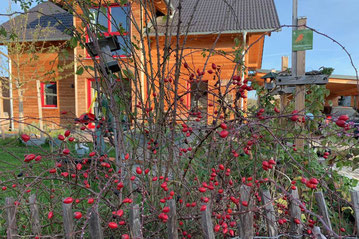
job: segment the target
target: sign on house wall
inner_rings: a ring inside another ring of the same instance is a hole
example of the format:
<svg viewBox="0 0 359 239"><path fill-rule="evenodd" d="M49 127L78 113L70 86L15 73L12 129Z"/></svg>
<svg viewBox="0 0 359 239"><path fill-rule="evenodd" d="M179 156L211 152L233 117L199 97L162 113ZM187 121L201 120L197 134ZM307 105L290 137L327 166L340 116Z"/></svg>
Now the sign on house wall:
<svg viewBox="0 0 359 239"><path fill-rule="evenodd" d="M292 47L293 51L302 51L309 50L313 49L313 31L308 29L305 29L301 30L294 30L292 33Z"/></svg>

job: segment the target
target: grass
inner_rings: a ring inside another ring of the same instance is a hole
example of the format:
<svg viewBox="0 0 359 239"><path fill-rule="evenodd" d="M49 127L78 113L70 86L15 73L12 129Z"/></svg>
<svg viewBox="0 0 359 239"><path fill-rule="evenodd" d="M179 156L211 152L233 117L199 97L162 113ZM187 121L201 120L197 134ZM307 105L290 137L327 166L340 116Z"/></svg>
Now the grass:
<svg viewBox="0 0 359 239"><path fill-rule="evenodd" d="M61 202L63 197L72 196L75 198L84 198L88 197L88 191L71 186L64 181L51 179L53 176L47 172L50 168L54 168L57 161L57 158L63 147L59 148L57 147L53 148L47 143L41 146L26 146L20 141L18 136L0 141L0 213L3 214L2 209L5 204L5 197L11 197L16 200L20 200L21 204L17 218L17 222L20 234L25 235L31 234L31 227L28 227L31 218L29 214L29 207L26 201L31 194L36 194L38 203L41 211L41 216L40 220L42 225L47 225L42 232L50 235L54 232L58 232L62 230L61 213ZM43 159L39 162L24 163L24 155L31 153L37 155L42 155ZM49 210L53 210L56 216L56 223L48 224L46 217ZM87 207L86 200L76 206L85 214ZM75 143L66 143L70 151L75 154ZM35 180L35 177L29 178L23 176L38 176L40 174L45 180ZM66 170L64 166L56 171L60 179L60 173ZM32 184L30 193L26 193L26 184ZM6 235L5 227L0 227L0 235ZM5 225L5 220L0 216L0 225ZM113 157L115 152L111 149L108 156ZM96 189L96 181L92 181L92 186ZM1 190L3 186L7 187L6 191ZM15 188L12 187L13 184L17 184ZM56 190L52 194L51 189ZM26 224L26 228L20 227ZM110 149L109 144L106 149ZM54 198L49 197L53 194Z"/></svg>
<svg viewBox="0 0 359 239"><path fill-rule="evenodd" d="M9 138L4 140L0 140L0 172L3 172L5 170L9 170L14 169L23 164L24 155L31 153L38 154L44 154L44 153L48 154L51 150L49 145L47 144L44 145L39 147L31 147L27 146L20 142L21 141L17 138Z"/></svg>
<svg viewBox="0 0 359 239"><path fill-rule="evenodd" d="M42 211L41 224L45 226L48 222L44 216L51 208L57 215L61 215L61 202L63 197L72 195L74 193L73 189L60 180L44 180L36 181L35 178L27 178L23 176L36 176L40 175L45 178L53 176L48 173L49 168L54 168L58 158L56 151L62 152L62 148L53 148L47 143L41 146L27 146L22 143L18 137L4 139L0 140L0 214L3 214L1 209L5 204L5 197L11 197L20 201L22 205L20 207L17 216L18 226L21 234L27 235L31 234L30 227L23 228L19 225L24 225L28 226L28 223L31 218L29 214L28 206L25 200L32 194L36 194L39 206ZM43 229L43 233L50 234L54 231L62 230L61 220L57 223L53 223L47 226ZM24 155L29 154L42 155L43 158L38 162L24 163ZM69 143L66 147L75 153L75 143ZM34 183L29 193L26 192L26 185ZM5 227L0 227L0 235L6 235ZM87 193L81 191L76 197L86 197ZM0 216L0 225L5 225L5 220ZM5 192L1 188L4 186L8 187ZM61 170L60 168L56 174L60 174ZM57 190L52 194L51 189ZM50 198L50 195L54 195L54 198ZM55 150L54 154L52 154L52 150ZM16 187L12 187L15 183Z"/></svg>

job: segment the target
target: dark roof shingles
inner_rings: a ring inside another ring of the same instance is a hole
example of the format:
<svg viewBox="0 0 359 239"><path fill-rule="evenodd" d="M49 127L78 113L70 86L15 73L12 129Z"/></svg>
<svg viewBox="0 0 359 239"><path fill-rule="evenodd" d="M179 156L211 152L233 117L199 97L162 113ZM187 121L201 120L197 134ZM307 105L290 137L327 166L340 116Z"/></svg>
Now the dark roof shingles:
<svg viewBox="0 0 359 239"><path fill-rule="evenodd" d="M186 33L188 24L191 22L189 29L189 34L198 33L209 33L230 32L247 31L251 30L258 31L272 30L279 27L279 21L276 9L273 0L183 0L182 3L181 20L182 20L181 34ZM73 27L73 16L65 10L50 2L44 2L31 9L27 14L28 22L25 30L22 16L18 16L13 19L14 23L9 21L1 25L6 29L12 31L25 41L37 39L38 40L68 40L72 37L64 33L65 29ZM178 15L178 0L172 0L172 5L176 11L171 24L172 34L177 33ZM159 33L165 33L164 27L158 26ZM42 31L40 27L45 27L47 31ZM199 1L195 12L194 10L197 1ZM42 33L36 35L39 30ZM191 18L194 13L192 21Z"/></svg>
<svg viewBox="0 0 359 239"><path fill-rule="evenodd" d="M73 16L65 10L51 2L45 2L38 5L31 9L24 15L20 15L8 21L1 25L8 31L15 33L21 40L26 41L30 41L34 40L41 41L69 40L71 36L66 34L65 30L73 26Z"/></svg>
<svg viewBox="0 0 359 239"><path fill-rule="evenodd" d="M279 21L276 9L273 0L182 0L181 20L182 24L181 31L182 35L186 32L188 24L191 22L189 30L189 34L194 33L207 33L226 32L251 31L272 30L279 27ZM177 32L178 16L178 0L172 0L173 7L176 11L171 24L172 32L173 33ZM165 32L164 26L159 26L159 32L161 33ZM199 1L195 12L194 10L197 1ZM192 13L195 13L193 19L191 20Z"/></svg>

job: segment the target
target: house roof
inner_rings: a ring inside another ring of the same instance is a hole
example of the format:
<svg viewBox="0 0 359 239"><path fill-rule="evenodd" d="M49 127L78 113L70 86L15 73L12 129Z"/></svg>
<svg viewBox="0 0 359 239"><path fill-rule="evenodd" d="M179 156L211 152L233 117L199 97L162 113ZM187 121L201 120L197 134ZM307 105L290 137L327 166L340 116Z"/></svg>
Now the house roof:
<svg viewBox="0 0 359 239"><path fill-rule="evenodd" d="M20 40L27 41L55 41L68 40L72 37L66 34L65 30L73 26L73 16L65 10L53 3L49 2L45 2L38 5L31 9L25 14L19 15L1 25L8 31L11 33L15 33L19 38Z"/></svg>
<svg viewBox="0 0 359 239"><path fill-rule="evenodd" d="M189 25L188 34L192 35L197 34L233 33L236 33L244 31L251 32L263 32L273 30L279 27L280 25L275 5L273 0L182 0L181 21L181 34L186 34L188 25ZM172 34L177 32L177 25L179 21L179 12L178 8L179 4L179 0L172 0L172 5L174 12L171 23ZM159 33L165 33L165 28L163 23L158 26Z"/></svg>
<svg viewBox="0 0 359 239"><path fill-rule="evenodd" d="M277 73L273 72L270 72L261 77L261 79L265 79L269 78L273 79L277 77Z"/></svg>
<svg viewBox="0 0 359 239"><path fill-rule="evenodd" d="M192 35L201 34L232 33L238 33L243 31L252 32L263 32L273 30L279 27L279 21L275 5L273 0L182 0L181 23L181 34L185 34L189 24L188 34ZM65 34L65 29L73 27L73 16L65 10L51 2L44 2L31 9L25 14L20 15L1 25L8 31L15 33L21 40L28 41L50 41L69 40L72 36ZM171 0L171 7L174 9L170 28L173 34L176 34L179 17L178 4L179 0ZM165 33L165 27L159 24L158 27L159 34Z"/></svg>

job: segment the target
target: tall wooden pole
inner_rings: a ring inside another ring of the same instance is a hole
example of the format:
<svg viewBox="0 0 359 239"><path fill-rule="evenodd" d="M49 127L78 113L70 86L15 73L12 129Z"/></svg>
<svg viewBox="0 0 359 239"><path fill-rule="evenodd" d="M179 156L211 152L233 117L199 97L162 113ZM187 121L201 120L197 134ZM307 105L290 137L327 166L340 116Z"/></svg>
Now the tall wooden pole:
<svg viewBox="0 0 359 239"><path fill-rule="evenodd" d="M297 85L296 87L295 100L295 110L297 110L300 114L304 114L305 104L305 98L306 86L304 85ZM296 68L295 66L296 71L295 76L300 76L305 74L305 51L297 51L296 54L296 62L295 60ZM297 149L303 149L304 147L304 139L301 137L297 137L295 141L295 142ZM297 25L306 25L306 18L301 18L297 20ZM300 27L297 29L305 29L305 27ZM300 127L303 127L302 123Z"/></svg>
<svg viewBox="0 0 359 239"><path fill-rule="evenodd" d="M293 51L293 48L292 51L292 74L295 78L297 76L304 75L305 73L305 51ZM301 113L305 113L303 111L305 107L305 85L301 86L296 86L295 103L295 110L296 110ZM292 25L297 26L306 24L306 18L304 18L298 19L298 0L293 0ZM296 146L299 150L304 148L304 141L301 137L297 137L295 141ZM302 29L305 27L293 27L293 31L297 30L298 29Z"/></svg>
<svg viewBox="0 0 359 239"><path fill-rule="evenodd" d="M2 80L0 80L0 119L1 117L0 122L1 135L3 140L5 139L5 129L4 124L5 120L4 117L5 119L4 110L4 106L3 101L4 103L3 92L3 87L2 83L3 84Z"/></svg>
<svg viewBox="0 0 359 239"><path fill-rule="evenodd" d="M298 0L293 0L292 13L292 24L293 26L297 26L298 10ZM296 76L297 72L297 52L292 50L292 75L295 76ZM297 27L293 27L292 30L293 31L297 30Z"/></svg>

